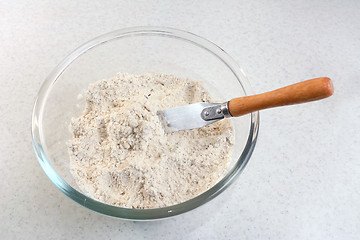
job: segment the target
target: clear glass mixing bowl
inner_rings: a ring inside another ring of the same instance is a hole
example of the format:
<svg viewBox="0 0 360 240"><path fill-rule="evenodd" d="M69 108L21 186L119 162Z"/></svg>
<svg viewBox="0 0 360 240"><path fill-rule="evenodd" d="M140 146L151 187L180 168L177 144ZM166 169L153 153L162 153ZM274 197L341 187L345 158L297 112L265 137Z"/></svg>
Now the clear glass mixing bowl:
<svg viewBox="0 0 360 240"><path fill-rule="evenodd" d="M227 171L219 182L210 189L198 196L183 203L167 207L154 209L130 209L113 206L102 203L82 193L76 184L69 170L69 157L66 142L72 137L68 129L70 118L76 116L80 116L85 106L85 100L80 97L87 88L89 84L101 79L112 77L119 72L138 74L155 72L171 74L189 79L203 82L205 87L211 94L213 98L223 102L232 98L251 94L251 87L246 77L233 59L229 56L218 46L200 37L190 33L175 29L159 27L136 27L115 31L98 37L82 45L63 60L48 76L40 89L34 105L32 120L32 139L35 152L41 166L49 178L64 194L85 207L104 214L125 219L143 220L163 218L180 214L195 208L207 202L222 192L245 167L254 149L257 137L259 124L259 113L255 112L242 117L233 119L235 130L235 142L233 155Z"/></svg>

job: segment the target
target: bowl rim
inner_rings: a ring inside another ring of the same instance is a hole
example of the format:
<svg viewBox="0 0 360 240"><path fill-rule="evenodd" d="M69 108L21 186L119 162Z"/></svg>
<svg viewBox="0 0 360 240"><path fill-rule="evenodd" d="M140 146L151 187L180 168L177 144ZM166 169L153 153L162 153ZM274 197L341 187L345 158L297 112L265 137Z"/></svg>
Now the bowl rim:
<svg viewBox="0 0 360 240"><path fill-rule="evenodd" d="M164 218L174 216L191 210L200 206L214 198L227 188L243 170L248 162L256 144L259 128L259 112L255 112L251 113L251 121L249 135L243 151L235 165L218 183L206 191L194 198L178 204L162 208L148 209L134 209L124 208L106 204L93 199L76 190L65 181L56 171L48 160L44 150L42 131L42 122L43 110L48 96L54 84L61 75L72 62L87 51L105 42L124 37L133 37L139 35L148 35L174 38L186 41L204 49L211 53L224 63L233 73L236 77L241 85L246 95L252 94L252 89L246 75L233 59L221 48L208 40L189 32L173 28L149 26L141 26L121 29L101 35L85 43L76 49L61 61L52 71L44 81L36 97L32 114L32 126L31 131L33 147L39 163L46 174L56 187L67 196L81 205L96 212L115 217L133 220L147 220Z"/></svg>

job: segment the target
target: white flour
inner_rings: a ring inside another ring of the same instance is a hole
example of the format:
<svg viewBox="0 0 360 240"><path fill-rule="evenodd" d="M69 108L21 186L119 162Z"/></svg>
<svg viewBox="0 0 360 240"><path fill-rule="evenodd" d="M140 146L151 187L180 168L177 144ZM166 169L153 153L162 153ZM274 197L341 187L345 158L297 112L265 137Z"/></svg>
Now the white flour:
<svg viewBox="0 0 360 240"><path fill-rule="evenodd" d="M195 197L213 186L217 182L224 172L230 159L233 145L233 129L230 120L226 119L200 129L169 133L165 133L156 114L158 110L199 102L211 102L211 98L199 83L193 81L181 79L170 75L158 74L135 75L125 74L119 74L113 78L99 81L89 86L86 96L87 107L81 117L72 119L70 126L73 137L69 144L70 162L70 169L80 189L87 195L108 204L129 208L156 208L177 204Z"/></svg>

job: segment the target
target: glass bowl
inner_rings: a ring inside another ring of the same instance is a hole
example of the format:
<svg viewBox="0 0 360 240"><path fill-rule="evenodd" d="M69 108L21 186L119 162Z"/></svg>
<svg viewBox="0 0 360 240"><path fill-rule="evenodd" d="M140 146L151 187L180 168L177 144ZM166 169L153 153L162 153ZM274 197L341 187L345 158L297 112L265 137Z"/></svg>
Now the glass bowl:
<svg viewBox="0 0 360 240"><path fill-rule="evenodd" d="M32 125L32 139L35 152L41 166L49 178L62 192L73 200L85 207L100 213L120 218L137 220L156 219L168 217L189 211L207 202L222 192L245 167L254 149L257 137L259 124L259 113L255 112L232 120L235 131L235 141L233 154L228 169L220 181L210 189L195 198L179 204L163 208L149 209L135 209L123 208L105 204L83 194L76 184L69 170L69 157L66 143L72 137L68 127L71 117L80 116L85 106L85 100L81 98L90 83L114 76L119 72L136 74L151 73L164 73L203 82L204 87L209 91L213 98L219 101L226 101L232 98L251 94L251 87L245 75L231 57L216 45L196 35L176 29L159 27L135 27L115 31L98 37L82 45L65 58L50 74L45 80L40 89L33 108Z"/></svg>

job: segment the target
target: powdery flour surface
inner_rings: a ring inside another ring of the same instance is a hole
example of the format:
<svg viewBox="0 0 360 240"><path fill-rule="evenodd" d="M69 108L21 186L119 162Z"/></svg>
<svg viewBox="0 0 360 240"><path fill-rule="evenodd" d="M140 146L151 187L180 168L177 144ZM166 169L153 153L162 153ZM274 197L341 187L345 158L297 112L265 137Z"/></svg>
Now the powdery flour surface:
<svg viewBox="0 0 360 240"><path fill-rule="evenodd" d="M213 186L220 179L227 167L232 153L234 132L230 119L226 119L199 129L169 133L165 133L156 113L159 110L199 102L211 102L210 96L198 82L178 78L172 75L158 74L132 75L128 74L118 74L113 78L99 81L90 85L86 94L87 106L82 116L72 119L70 126L73 137L69 143L70 163L71 172L80 188L86 195L108 204L129 208L156 208L177 204L195 197Z"/></svg>

